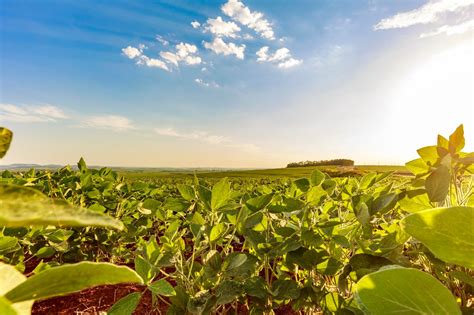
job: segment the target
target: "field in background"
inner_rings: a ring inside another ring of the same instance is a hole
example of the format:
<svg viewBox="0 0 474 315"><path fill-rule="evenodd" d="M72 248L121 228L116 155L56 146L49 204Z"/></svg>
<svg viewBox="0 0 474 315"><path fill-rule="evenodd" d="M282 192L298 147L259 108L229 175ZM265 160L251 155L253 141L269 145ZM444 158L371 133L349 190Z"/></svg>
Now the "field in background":
<svg viewBox="0 0 474 315"><path fill-rule="evenodd" d="M138 170L137 169L129 170L123 169L117 170L120 174L129 179L149 179L156 178L179 177L191 177L196 173L198 177L212 178L235 177L266 177L270 176L295 178L302 177L309 177L314 170L318 169L334 177L345 176L353 176L362 175L371 172L393 172L399 175L411 175L405 166L395 165L360 165L352 167L320 166L289 168L268 169L248 170L208 171L209 170L197 171L151 171L146 169Z"/></svg>

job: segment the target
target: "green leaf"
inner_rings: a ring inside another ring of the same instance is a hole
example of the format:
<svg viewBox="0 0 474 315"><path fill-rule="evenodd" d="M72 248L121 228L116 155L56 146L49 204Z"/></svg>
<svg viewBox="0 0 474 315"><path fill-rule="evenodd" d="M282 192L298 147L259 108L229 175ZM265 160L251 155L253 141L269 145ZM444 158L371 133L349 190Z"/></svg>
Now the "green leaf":
<svg viewBox="0 0 474 315"><path fill-rule="evenodd" d="M168 296L173 296L177 295L173 287L170 283L163 279L154 282L149 285L148 287L152 293L153 292L155 295Z"/></svg>
<svg viewBox="0 0 474 315"><path fill-rule="evenodd" d="M307 192L310 187L310 183L308 179L306 178L302 178L295 180L293 183L299 190L303 192Z"/></svg>
<svg viewBox="0 0 474 315"><path fill-rule="evenodd" d="M0 127L0 159L3 158L6 154L10 146L12 140L13 134L9 129L2 127Z"/></svg>
<svg viewBox="0 0 474 315"><path fill-rule="evenodd" d="M293 280L282 280L278 279L272 283L272 294L278 299L284 300L289 299L297 299L300 295L300 289L298 285L298 283Z"/></svg>
<svg viewBox="0 0 474 315"><path fill-rule="evenodd" d="M465 283L474 288L474 278L472 277L468 274L464 272L456 270L452 270L454 271L450 271L449 274L450 275Z"/></svg>
<svg viewBox="0 0 474 315"><path fill-rule="evenodd" d="M224 233L226 228L224 223L219 223L213 227L212 228L210 234L210 242L213 242L219 239Z"/></svg>
<svg viewBox="0 0 474 315"><path fill-rule="evenodd" d="M267 285L264 279L260 277L256 276L255 277L247 278L245 281L244 286L244 290L246 294L250 296L255 297L262 299L265 299L268 295L268 290Z"/></svg>
<svg viewBox="0 0 474 315"><path fill-rule="evenodd" d="M142 296L142 293L138 292L134 292L127 295L116 302L107 312L108 315L129 315L133 314L138 305L139 302Z"/></svg>
<svg viewBox="0 0 474 315"><path fill-rule="evenodd" d="M444 201L449 191L450 181L450 172L448 168L443 165L440 166L428 176L425 183L425 187L427 191L430 201L435 202L440 202Z"/></svg>
<svg viewBox="0 0 474 315"><path fill-rule="evenodd" d="M5 254L13 252L21 248L16 237L6 236L0 236L0 255L5 255Z"/></svg>
<svg viewBox="0 0 474 315"><path fill-rule="evenodd" d="M451 153L458 153L464 148L465 144L464 134L463 125L461 124L449 137L449 149Z"/></svg>
<svg viewBox="0 0 474 315"><path fill-rule="evenodd" d="M247 255L244 253L235 253L235 252L230 254L226 257L224 261L224 265L226 270L230 270L235 269L239 267L247 261Z"/></svg>
<svg viewBox="0 0 474 315"><path fill-rule="evenodd" d="M371 208L370 209L370 214L373 215L379 212L383 214L394 207L396 204L398 198L397 194L393 193L387 193L389 194L384 194L380 196L376 199L375 200Z"/></svg>
<svg viewBox="0 0 474 315"><path fill-rule="evenodd" d="M448 314L452 315L461 314L460 310L451 292L432 276L419 270L407 268L394 267L388 268L366 275L357 283L355 296L364 313L376 315L393 314Z"/></svg>
<svg viewBox="0 0 474 315"><path fill-rule="evenodd" d="M413 160L406 163L405 165L408 170L415 175L420 175L425 173L429 171L429 165L428 167L421 157L417 159Z"/></svg>
<svg viewBox="0 0 474 315"><path fill-rule="evenodd" d="M25 281L28 278L21 273L13 266L0 262L0 299L8 301L8 303L4 302L4 310L2 310L2 306L0 306L1 314L7 314L12 311L8 308L13 308L15 312L14 314L23 315L27 315L31 314L32 305L34 301L27 301L20 303L11 304L12 301L9 301L4 298L5 294Z"/></svg>
<svg viewBox="0 0 474 315"><path fill-rule="evenodd" d="M449 208L439 208L421 211L409 215L400 221L403 230L421 242L437 257L447 262L464 266L470 268L474 268L474 239L472 232L474 225L474 207L453 207Z"/></svg>
<svg viewBox="0 0 474 315"><path fill-rule="evenodd" d="M78 163L77 164L79 171L81 171L81 173L85 173L88 170L85 160L81 157Z"/></svg>
<svg viewBox="0 0 474 315"><path fill-rule="evenodd" d="M5 315L19 315L13 307L10 301L1 296L0 297L0 314Z"/></svg>
<svg viewBox="0 0 474 315"><path fill-rule="evenodd" d="M274 213L285 212L290 212L303 209L305 204L301 201L300 200L283 196L281 202L268 206L269 211Z"/></svg>
<svg viewBox="0 0 474 315"><path fill-rule="evenodd" d="M317 169L312 172L310 180L311 184L311 185L315 186L319 186L324 180L326 176L324 173Z"/></svg>
<svg viewBox="0 0 474 315"><path fill-rule="evenodd" d="M194 189L192 186L183 184L178 184L177 187L182 197L188 201L191 201L195 199L196 198L196 194Z"/></svg>
<svg viewBox="0 0 474 315"><path fill-rule="evenodd" d="M435 165L438 159L438 150L437 146L428 146L418 149L417 151L420 156L426 164L431 166Z"/></svg>
<svg viewBox="0 0 474 315"><path fill-rule="evenodd" d="M212 189L211 208L214 211L226 205L229 200L230 200L231 196L230 181L226 178L224 178L214 185Z"/></svg>
<svg viewBox="0 0 474 315"><path fill-rule="evenodd" d="M319 186L315 186L310 188L310 189L307 193L307 202L314 206L319 206L327 196L327 192L321 187Z"/></svg>
<svg viewBox="0 0 474 315"><path fill-rule="evenodd" d="M143 280L136 272L129 268L124 266L118 266L108 263L81 262L76 264L66 264L61 266L48 269L32 276L5 294L6 298L14 303L23 301L44 299L55 296L61 296L80 291L87 288L100 285L109 285L121 283L134 283L143 284Z"/></svg>
<svg viewBox="0 0 474 315"><path fill-rule="evenodd" d="M246 201L246 204L249 209L253 211L258 211L266 207L271 201L273 197L273 194L265 194L267 195L263 195L253 198L252 198Z"/></svg>
<svg viewBox="0 0 474 315"><path fill-rule="evenodd" d="M123 228L123 224L119 221L108 216L83 208L76 207L62 200L55 200L48 198L38 191L31 188L21 186L0 184L0 226L18 227L34 225L77 226L97 226L113 228L120 230Z"/></svg>
<svg viewBox="0 0 474 315"><path fill-rule="evenodd" d="M424 190L417 190L413 191L408 191L406 196L402 199L398 201L401 209L408 212L412 213L432 208L429 198L427 194Z"/></svg>
<svg viewBox="0 0 474 315"><path fill-rule="evenodd" d="M154 275L153 268L150 264L150 263L140 256L136 256L134 260L134 266L135 270L140 276L146 284L147 283L153 279Z"/></svg>
<svg viewBox="0 0 474 315"><path fill-rule="evenodd" d="M217 300L217 304L221 305L230 303L234 301L236 299L242 294L244 290L243 288L243 284L233 280L225 280L217 287L216 292Z"/></svg>
<svg viewBox="0 0 474 315"><path fill-rule="evenodd" d="M54 248L47 246L40 248L35 254L36 257L41 258L47 258L53 256L56 252L56 250Z"/></svg>
<svg viewBox="0 0 474 315"><path fill-rule="evenodd" d="M197 193L204 206L206 210L211 210L211 201L212 195L211 191L207 188L203 186L199 185L196 186Z"/></svg>
<svg viewBox="0 0 474 315"><path fill-rule="evenodd" d="M359 186L361 190L367 189L371 187L375 182L376 181L377 173L369 173L362 178L360 182L360 186Z"/></svg>

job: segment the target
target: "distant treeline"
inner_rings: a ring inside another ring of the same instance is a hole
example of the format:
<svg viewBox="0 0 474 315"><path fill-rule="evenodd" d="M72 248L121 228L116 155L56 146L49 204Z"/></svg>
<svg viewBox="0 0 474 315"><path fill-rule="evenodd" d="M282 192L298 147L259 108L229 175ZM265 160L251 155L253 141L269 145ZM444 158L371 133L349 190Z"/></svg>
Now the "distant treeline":
<svg viewBox="0 0 474 315"><path fill-rule="evenodd" d="M314 166L354 166L354 161L349 159L334 159L330 160L312 161L310 161L292 162L287 165L287 168L299 167Z"/></svg>

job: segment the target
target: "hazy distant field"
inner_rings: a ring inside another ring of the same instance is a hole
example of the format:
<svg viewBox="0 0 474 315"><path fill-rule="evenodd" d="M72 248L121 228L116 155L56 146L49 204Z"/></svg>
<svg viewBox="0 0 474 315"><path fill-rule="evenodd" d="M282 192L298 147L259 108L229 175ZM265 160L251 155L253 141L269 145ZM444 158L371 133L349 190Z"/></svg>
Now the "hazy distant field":
<svg viewBox="0 0 474 315"><path fill-rule="evenodd" d="M394 172L401 175L408 175L410 174L404 166L396 165L358 165L360 166L350 167L320 166L312 167L285 168L271 169L245 170L215 171L196 171L195 173L200 177L210 177L214 178L229 177L266 177L270 176L295 178L300 177L308 177L315 169L319 169L330 174L332 176L361 175L370 171L383 172ZM133 179L142 178L171 177L182 177L193 176L195 172L189 171L175 171L171 172L167 171L150 171L146 169L141 170L137 170L119 170L119 173L127 178Z"/></svg>

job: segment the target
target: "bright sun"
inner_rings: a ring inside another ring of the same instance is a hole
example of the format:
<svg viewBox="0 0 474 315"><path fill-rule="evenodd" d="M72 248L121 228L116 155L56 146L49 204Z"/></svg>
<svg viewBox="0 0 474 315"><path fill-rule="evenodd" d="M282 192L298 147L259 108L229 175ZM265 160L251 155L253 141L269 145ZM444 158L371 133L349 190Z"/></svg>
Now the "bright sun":
<svg viewBox="0 0 474 315"><path fill-rule="evenodd" d="M396 136L403 138L406 147L415 147L421 143L433 143L433 135L439 133L448 134L454 130L459 123L464 123L467 134L466 139L474 139L473 129L474 99L474 43L470 41L465 41L439 54L434 55L423 63L401 81L399 87L394 89L394 94L388 99L391 127L397 126Z"/></svg>

